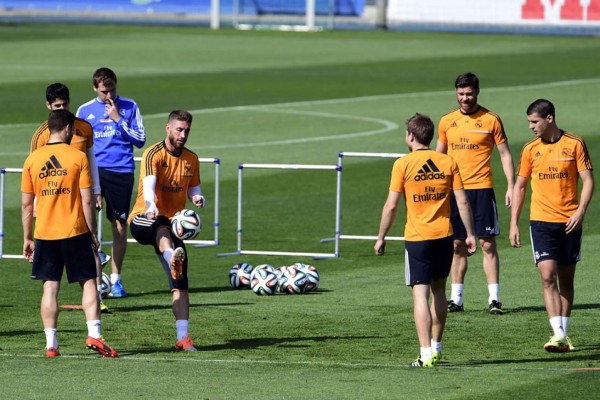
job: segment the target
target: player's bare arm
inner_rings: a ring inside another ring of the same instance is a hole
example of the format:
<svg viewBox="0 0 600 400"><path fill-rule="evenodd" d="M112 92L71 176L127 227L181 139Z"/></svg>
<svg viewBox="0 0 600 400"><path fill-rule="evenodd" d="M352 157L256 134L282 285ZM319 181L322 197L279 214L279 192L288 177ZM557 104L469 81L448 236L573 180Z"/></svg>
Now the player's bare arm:
<svg viewBox="0 0 600 400"><path fill-rule="evenodd" d="M508 143L504 142L497 146L499 152L504 174L506 178L507 182L507 190L505 196L505 205L510 208L512 204L512 198L514 186L515 178L514 179L515 174L514 165L512 155Z"/></svg>
<svg viewBox="0 0 600 400"><path fill-rule="evenodd" d="M583 183L580 198L578 209L575 212L568 220L566 224L566 233L568 234L582 228L585 215L587 208L591 200L594 189L594 178L591 170L585 170L580 172L580 177Z"/></svg>
<svg viewBox="0 0 600 400"><path fill-rule="evenodd" d="M513 203L511 209L511 219L510 224L509 239L512 247L518 248L521 247L520 235L518 221L523 207L525 196L526 188L528 180L524 177L518 176L514 186L512 198Z"/></svg>
<svg viewBox="0 0 600 400"><path fill-rule="evenodd" d="M460 216L463 223L467 232L467 237L465 241L467 248L467 255L470 256L476 252L477 246L475 235L474 221L471 208L466 193L463 189L453 190L455 197Z"/></svg>
<svg viewBox="0 0 600 400"><path fill-rule="evenodd" d="M385 237L393 224L396 216L401 193L390 190L386 201L383 208L379 231L377 240L375 246L374 245L375 254L379 256L384 255L386 242Z"/></svg>
<svg viewBox="0 0 600 400"><path fill-rule="evenodd" d="M22 207L21 213L23 232L23 237L24 241L23 248L23 254L26 260L31 263L33 260L34 249L35 245L33 239L33 214L34 194L30 193L22 193Z"/></svg>

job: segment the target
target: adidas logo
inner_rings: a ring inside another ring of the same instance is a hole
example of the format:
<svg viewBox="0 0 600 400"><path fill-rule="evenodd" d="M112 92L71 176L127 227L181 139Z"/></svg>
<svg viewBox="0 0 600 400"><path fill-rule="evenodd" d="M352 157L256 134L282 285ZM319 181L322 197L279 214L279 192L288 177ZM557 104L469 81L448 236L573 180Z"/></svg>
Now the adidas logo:
<svg viewBox="0 0 600 400"><path fill-rule="evenodd" d="M40 179L43 179L47 177L56 176L67 176L67 171L60 163L53 154L41 169L39 176Z"/></svg>
<svg viewBox="0 0 600 400"><path fill-rule="evenodd" d="M92 113L91 113L84 119L89 120L94 120L96 118L94 114Z"/></svg>
<svg viewBox="0 0 600 400"><path fill-rule="evenodd" d="M440 171L436 166L430 158L422 167L417 173L415 177L415 181L420 181L436 179L445 179L446 177L445 173Z"/></svg>

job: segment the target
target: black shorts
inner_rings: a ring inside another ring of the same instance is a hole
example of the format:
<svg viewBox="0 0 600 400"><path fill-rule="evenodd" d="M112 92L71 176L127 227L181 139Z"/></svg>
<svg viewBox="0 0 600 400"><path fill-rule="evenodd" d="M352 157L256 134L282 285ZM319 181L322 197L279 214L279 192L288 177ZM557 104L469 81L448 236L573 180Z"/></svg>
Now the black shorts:
<svg viewBox="0 0 600 400"><path fill-rule="evenodd" d="M560 265L573 265L580 261L581 255L582 229L568 234L565 233L566 223L555 223L536 221L530 221L530 234L535 265L544 260L555 260Z"/></svg>
<svg viewBox="0 0 600 400"><path fill-rule="evenodd" d="M188 290L188 262L187 251L184 242L180 239L171 234L171 238L175 248L182 247L186 253L186 257L183 264L182 274L182 278L176 281L171 278L170 267L164 259L157 245L156 240L157 230L161 227L166 225L171 233L171 226L169 218L165 216L159 215L156 220L148 219L143 215L136 215L131 222L130 229L132 236L137 242L143 245L150 245L154 247L157 256L167 276L171 290L175 289Z"/></svg>
<svg viewBox="0 0 600 400"><path fill-rule="evenodd" d="M445 238L432 240L420 241L405 241L405 280L407 286L413 286L417 284L431 284L432 281L447 278L450 272L453 256L453 235Z"/></svg>
<svg viewBox="0 0 600 400"><path fill-rule="evenodd" d="M105 200L106 206L106 216L109 221L118 220L122 221L126 223L128 218L129 214L134 183L134 173L116 173L102 168L98 168L99 176L100 180L101 192Z"/></svg>
<svg viewBox="0 0 600 400"><path fill-rule="evenodd" d="M473 189L465 190L472 210L474 220L475 232L475 237L494 237L500 234L495 196L493 188L487 189ZM462 240L466 239L467 235L466 230L460 216L454 195L455 194L451 193L451 222L454 233L454 238Z"/></svg>
<svg viewBox="0 0 600 400"><path fill-rule="evenodd" d="M69 283L84 281L91 279L95 279L98 275L94 248L91 236L88 232L74 237L57 240L47 240L37 239L35 243L34 257L32 267L32 279L48 281L61 281L63 272L66 268L67 278Z"/></svg>

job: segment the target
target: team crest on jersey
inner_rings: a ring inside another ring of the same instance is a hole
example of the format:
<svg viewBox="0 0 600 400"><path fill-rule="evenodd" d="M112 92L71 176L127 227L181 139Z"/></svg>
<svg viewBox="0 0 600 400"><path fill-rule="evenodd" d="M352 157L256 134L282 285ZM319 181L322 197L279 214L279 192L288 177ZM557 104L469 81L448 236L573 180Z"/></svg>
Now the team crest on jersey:
<svg viewBox="0 0 600 400"><path fill-rule="evenodd" d="M477 120L475 123L475 127L480 128L484 125L483 124L481 120Z"/></svg>
<svg viewBox="0 0 600 400"><path fill-rule="evenodd" d="M563 148L562 151L562 155L566 157L570 157L574 156L573 151L572 149L568 148Z"/></svg>
<svg viewBox="0 0 600 400"><path fill-rule="evenodd" d="M415 175L415 181L420 181L436 179L445 179L446 177L444 172L439 170L439 169L430 158L422 167L418 172L417 170L417 175Z"/></svg>

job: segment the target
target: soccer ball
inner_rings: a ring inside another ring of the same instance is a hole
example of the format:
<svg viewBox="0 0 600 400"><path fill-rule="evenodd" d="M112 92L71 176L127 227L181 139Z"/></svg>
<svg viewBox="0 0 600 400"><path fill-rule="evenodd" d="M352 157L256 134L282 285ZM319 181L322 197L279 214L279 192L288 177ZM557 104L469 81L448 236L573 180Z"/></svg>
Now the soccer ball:
<svg viewBox="0 0 600 400"><path fill-rule="evenodd" d="M257 266L256 266L252 272L251 275L250 280L254 279L254 275L258 273L259 270L265 269L270 272L275 273L278 277L279 273L273 266L272 266L268 264L262 264Z"/></svg>
<svg viewBox="0 0 600 400"><path fill-rule="evenodd" d="M306 277L307 282L304 291L307 292L311 292L317 288L320 282L320 275L318 271L314 266L301 263L295 263L293 266L298 270L304 273Z"/></svg>
<svg viewBox="0 0 600 400"><path fill-rule="evenodd" d="M290 266L281 268L282 274L279 280L279 290L284 293L291 294L300 294L304 292L307 283L307 279L305 274L301 271L293 266Z"/></svg>
<svg viewBox="0 0 600 400"><path fill-rule="evenodd" d="M190 240L197 236L201 230L202 224L200 216L192 210L184 209L175 214L171 220L171 226L173 234L178 238L182 240Z"/></svg>
<svg viewBox="0 0 600 400"><path fill-rule="evenodd" d="M278 275L271 266L270 270L269 268L255 269L252 273L251 285L251 289L258 295L264 296L267 295L272 295L276 293L278 282Z"/></svg>
<svg viewBox="0 0 600 400"><path fill-rule="evenodd" d="M101 277L100 292L101 296L104 300L104 298L108 297L109 293L111 292L112 288L111 280L109 275L103 272Z"/></svg>
<svg viewBox="0 0 600 400"><path fill-rule="evenodd" d="M235 289L240 289L246 287L250 287L250 279L253 268L251 264L244 263L234 265L230 270L229 277L231 286Z"/></svg>

